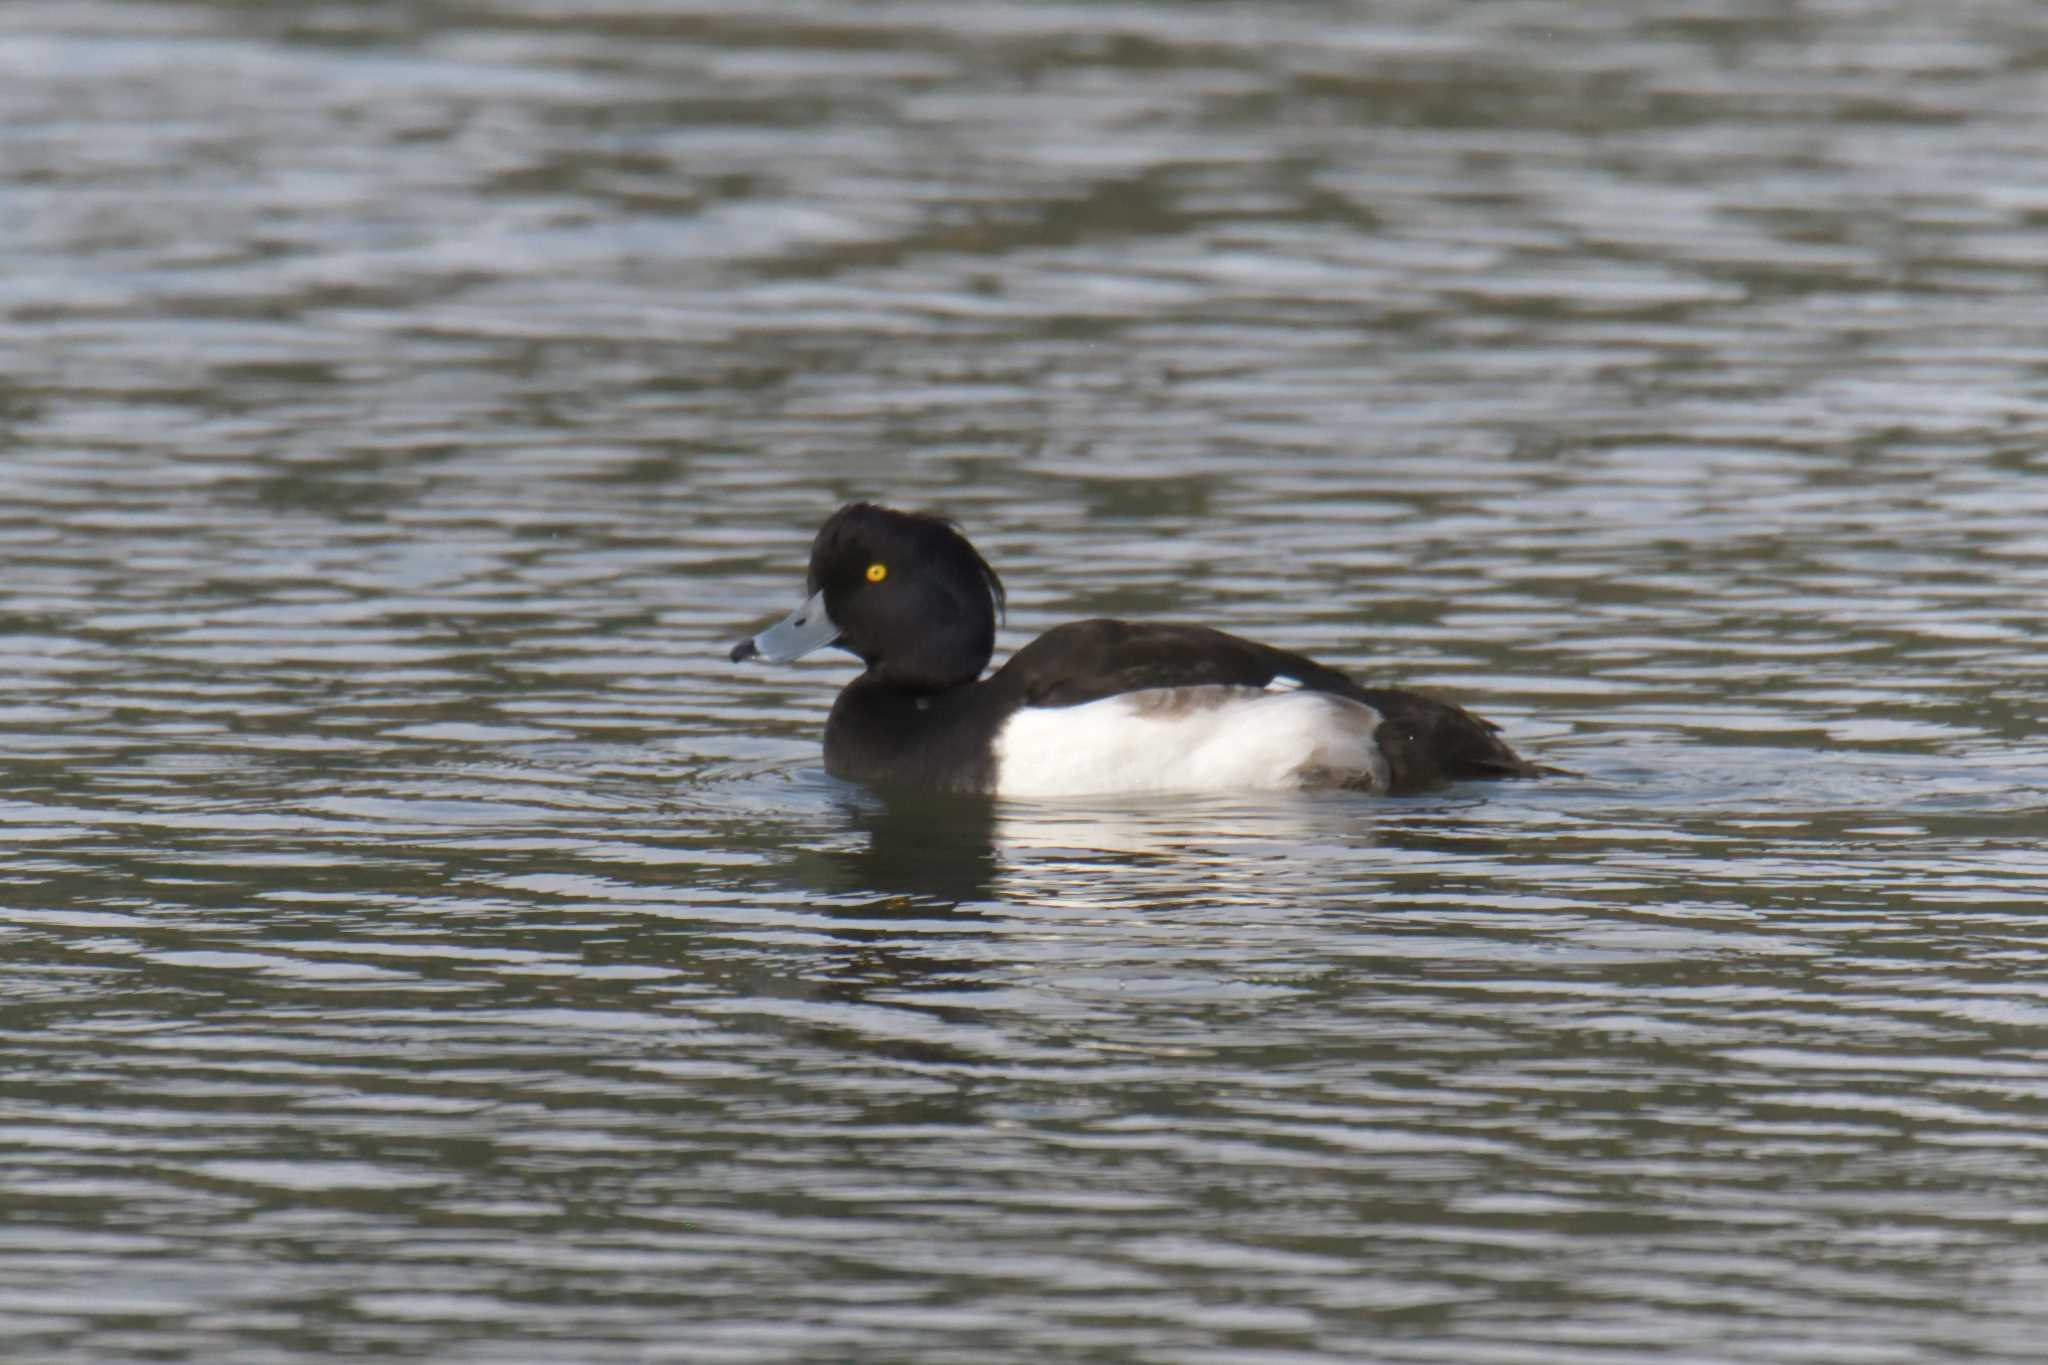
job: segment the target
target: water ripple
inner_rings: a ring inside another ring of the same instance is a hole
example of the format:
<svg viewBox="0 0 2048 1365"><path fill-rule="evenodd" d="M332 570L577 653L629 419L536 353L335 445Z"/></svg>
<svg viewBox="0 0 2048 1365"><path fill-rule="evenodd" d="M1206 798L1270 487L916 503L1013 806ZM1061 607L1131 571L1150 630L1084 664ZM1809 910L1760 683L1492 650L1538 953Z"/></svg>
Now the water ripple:
<svg viewBox="0 0 2048 1365"><path fill-rule="evenodd" d="M1838 10L1396 5L1370 13L1129 3L737 7L489 0L464 7L78 3L1 11L0 307L5 793L0 799L0 1326L19 1360L1062 1360L2031 1362L2041 1337L2037 1104L2047 1088L2040 601L2047 574L2038 14L2015 0L1941 13L1882 0ZM1419 796L1048 805L882 799L819 771L818 736L846 665L734 669L725 648L793 600L811 528L854 495L943 508L966 523L1013 590L1004 648L1091 613L1208 620L1472 704L1567 777Z"/></svg>

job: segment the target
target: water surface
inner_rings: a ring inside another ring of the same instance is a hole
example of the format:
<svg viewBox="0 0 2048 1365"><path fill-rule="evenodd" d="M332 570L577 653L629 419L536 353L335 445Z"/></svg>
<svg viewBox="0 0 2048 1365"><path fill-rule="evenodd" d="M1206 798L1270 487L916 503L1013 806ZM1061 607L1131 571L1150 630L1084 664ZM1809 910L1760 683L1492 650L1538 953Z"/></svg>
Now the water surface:
<svg viewBox="0 0 2048 1365"><path fill-rule="evenodd" d="M0 1327L11 1361L896 1361L2031 1362L2045 1333L2048 861L2042 622L2048 587L2045 22L2033 5L1103 5L167 4L83 2L0 11L0 765ZM1081 614L1205 620L1469 704L1571 778L1427 794L1042 806L886 800L821 774L818 731L846 665L735 669L725 648L795 601L810 531L855 495L958 516L1012 590L1004 649Z"/></svg>

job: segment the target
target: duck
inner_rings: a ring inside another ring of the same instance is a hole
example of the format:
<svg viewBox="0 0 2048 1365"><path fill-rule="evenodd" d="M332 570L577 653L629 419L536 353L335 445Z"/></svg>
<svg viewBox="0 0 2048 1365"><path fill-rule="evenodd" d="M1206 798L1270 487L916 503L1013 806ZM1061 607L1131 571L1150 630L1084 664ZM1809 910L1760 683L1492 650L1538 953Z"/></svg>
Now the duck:
<svg viewBox="0 0 2048 1365"><path fill-rule="evenodd" d="M783 619L732 646L730 661L791 662L829 647L851 653L865 668L837 694L824 728L824 768L835 777L870 786L1010 798L1082 798L1343 789L1400 795L1468 779L1531 779L1548 771L1515 753L1495 725L1452 703L1402 689L1364 686L1346 673L1296 653L1201 625L1094 618L1054 626L988 672L1007 595L996 572L955 523L939 515L856 501L840 507L819 527L811 547L803 601Z"/></svg>

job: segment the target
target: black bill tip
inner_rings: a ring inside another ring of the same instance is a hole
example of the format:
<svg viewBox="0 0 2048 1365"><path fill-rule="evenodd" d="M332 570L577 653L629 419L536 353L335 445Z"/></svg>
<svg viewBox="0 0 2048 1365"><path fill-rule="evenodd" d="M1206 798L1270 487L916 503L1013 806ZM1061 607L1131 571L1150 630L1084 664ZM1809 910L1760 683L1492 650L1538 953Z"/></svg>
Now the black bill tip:
<svg viewBox="0 0 2048 1365"><path fill-rule="evenodd" d="M729 656L731 662L738 663L755 657L759 654L752 637L742 641L731 649Z"/></svg>

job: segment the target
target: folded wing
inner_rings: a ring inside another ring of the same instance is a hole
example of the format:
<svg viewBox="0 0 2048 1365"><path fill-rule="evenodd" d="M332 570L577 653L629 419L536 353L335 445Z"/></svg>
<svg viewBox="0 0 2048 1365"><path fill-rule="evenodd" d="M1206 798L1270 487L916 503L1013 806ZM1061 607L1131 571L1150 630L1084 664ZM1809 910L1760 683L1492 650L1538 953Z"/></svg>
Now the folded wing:
<svg viewBox="0 0 2048 1365"><path fill-rule="evenodd" d="M1372 707L1383 719L1376 738L1387 761L1390 791L1411 791L1448 780L1536 776L1539 770L1499 739L1496 726L1455 705L1409 691L1362 687L1347 675L1302 656L1205 627L1095 619L1056 627L1018 651L990 681L993 686L1028 707L1072 707L1116 695L1153 689L1220 686L1260 688L1294 686L1344 697Z"/></svg>

